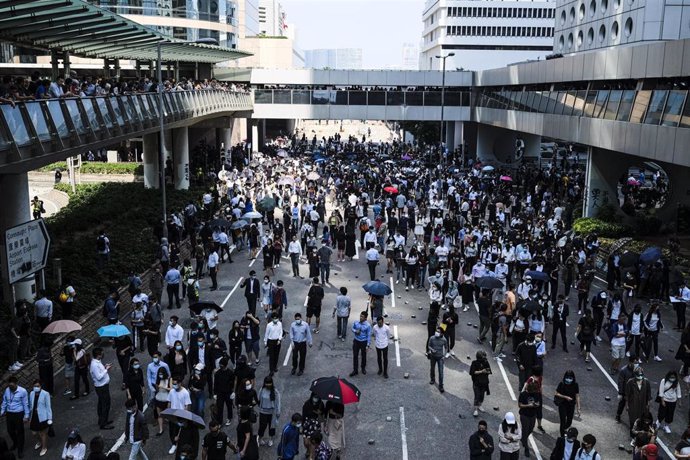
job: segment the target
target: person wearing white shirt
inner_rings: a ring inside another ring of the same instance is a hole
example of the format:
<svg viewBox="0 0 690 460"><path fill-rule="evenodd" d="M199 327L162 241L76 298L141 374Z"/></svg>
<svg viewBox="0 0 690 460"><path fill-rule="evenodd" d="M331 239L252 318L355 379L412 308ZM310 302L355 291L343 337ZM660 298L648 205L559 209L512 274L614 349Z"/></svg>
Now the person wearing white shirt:
<svg viewBox="0 0 690 460"><path fill-rule="evenodd" d="M384 318L380 316L376 318L376 323L372 329L372 335L374 336L377 355L378 371L378 375L383 375L384 379L388 379L387 368L388 370L388 351L390 327L384 323Z"/></svg>
<svg viewBox="0 0 690 460"><path fill-rule="evenodd" d="M677 320L677 330L684 330L686 323L685 318L687 305L690 300L690 288L687 287L685 282L681 282L679 286L679 294L678 296L679 302L673 302L673 306L676 312Z"/></svg>
<svg viewBox="0 0 690 460"><path fill-rule="evenodd" d="M264 339L264 346L268 349L269 361L269 371L274 374L278 369L278 361L280 353L282 337L284 333L282 323L279 319L277 313L272 314L271 322L267 324Z"/></svg>
<svg viewBox="0 0 690 460"><path fill-rule="evenodd" d="M372 281L376 280L376 266L378 265L380 256L377 247L373 247L366 251L366 259L369 270L371 282Z"/></svg>
<svg viewBox="0 0 690 460"><path fill-rule="evenodd" d="M301 244L298 240L296 234L291 241L288 246L288 251L291 261L292 265L293 277L300 277L299 268L299 260L303 253Z"/></svg>
<svg viewBox="0 0 690 460"><path fill-rule="evenodd" d="M98 399L97 409L98 419L98 424L101 430L109 430L114 428L112 421L108 420L111 402L109 387L110 378L108 372L112 365L110 364L103 365L102 361L103 355L103 349L98 347L93 350L93 358L90 367L90 372Z"/></svg>
<svg viewBox="0 0 690 460"><path fill-rule="evenodd" d="M657 421L657 427L663 427L665 433L670 434L671 430L669 426L673 421L677 403L682 397L681 385L680 384L678 374L675 370L670 370L661 381L659 385L658 395L661 399L659 406Z"/></svg>
<svg viewBox="0 0 690 460"><path fill-rule="evenodd" d="M209 330L217 328L218 316L218 312L214 309L209 307L201 311L201 315L207 322Z"/></svg>
<svg viewBox="0 0 690 460"><path fill-rule="evenodd" d="M377 241L376 235L374 227L369 227L369 231L365 232L363 240L364 242L364 246L366 249L370 249L376 245Z"/></svg>
<svg viewBox="0 0 690 460"><path fill-rule="evenodd" d="M184 330L178 323L178 316L171 316L167 330L166 328L165 341L166 345L168 349L172 349L176 341L184 341Z"/></svg>
<svg viewBox="0 0 690 460"><path fill-rule="evenodd" d="M209 269L209 274L212 281L212 285L211 289L212 291L217 289L217 278L219 258L218 254L215 248L212 248L210 251L207 262L207 265Z"/></svg>
<svg viewBox="0 0 690 460"><path fill-rule="evenodd" d="M63 449L61 459L64 460L84 460L86 453L86 447L80 437L78 429L73 429L69 434L66 442Z"/></svg>
<svg viewBox="0 0 690 460"><path fill-rule="evenodd" d="M532 288L532 277L528 275L524 277L524 281L518 285L516 294L517 294L519 300L529 300L529 293Z"/></svg>
<svg viewBox="0 0 690 460"><path fill-rule="evenodd" d="M180 377L174 376L172 380L172 391L169 392L168 397L168 408L173 409L190 410L191 406L191 400L189 392L186 388L184 388ZM169 434L172 445L168 453L171 455L175 453L177 449L176 438L178 436L181 429L179 425L171 422L169 425Z"/></svg>

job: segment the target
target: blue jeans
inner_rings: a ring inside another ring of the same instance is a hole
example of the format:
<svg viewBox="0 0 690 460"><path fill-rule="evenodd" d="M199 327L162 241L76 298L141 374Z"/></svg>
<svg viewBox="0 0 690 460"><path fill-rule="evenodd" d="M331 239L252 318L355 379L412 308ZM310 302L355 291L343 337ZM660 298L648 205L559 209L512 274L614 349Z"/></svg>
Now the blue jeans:
<svg viewBox="0 0 690 460"><path fill-rule="evenodd" d="M137 441L132 443L132 446L129 458L129 460L137 460L139 456L141 453L141 457L145 460L149 460L143 449L142 442L143 441Z"/></svg>
<svg viewBox="0 0 690 460"><path fill-rule="evenodd" d="M420 266L418 270L418 275L419 273L418 280L418 287L425 287L425 283L427 270L427 266Z"/></svg>
<svg viewBox="0 0 690 460"><path fill-rule="evenodd" d="M404 263L401 262L396 265L396 281L398 281L402 278L404 278Z"/></svg>
<svg viewBox="0 0 690 460"><path fill-rule="evenodd" d="M435 367L438 367L438 379L439 387L443 387L443 379L444 361L444 357L436 358L432 356L430 360L430 380L435 382Z"/></svg>
<svg viewBox="0 0 690 460"><path fill-rule="evenodd" d="M321 262L319 265L320 266L320 270L321 282L323 285L328 279L329 281L330 269L330 264Z"/></svg>
<svg viewBox="0 0 690 460"><path fill-rule="evenodd" d="M205 391L200 391L190 392L190 394L192 405L192 412L199 416L203 418L204 410L205 409L206 395Z"/></svg>
<svg viewBox="0 0 690 460"><path fill-rule="evenodd" d="M245 351L248 355L251 352L253 352L255 356L255 359L259 359L260 349L260 345L259 340L258 338L254 339L254 338L250 340L245 340Z"/></svg>

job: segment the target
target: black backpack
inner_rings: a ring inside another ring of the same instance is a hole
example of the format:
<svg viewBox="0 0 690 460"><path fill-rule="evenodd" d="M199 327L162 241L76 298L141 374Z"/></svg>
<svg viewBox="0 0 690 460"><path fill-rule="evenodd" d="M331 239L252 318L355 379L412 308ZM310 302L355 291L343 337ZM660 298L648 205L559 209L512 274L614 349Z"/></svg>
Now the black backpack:
<svg viewBox="0 0 690 460"><path fill-rule="evenodd" d="M97 242L97 250L102 252L106 250L106 240L105 236L102 235L98 237Z"/></svg>

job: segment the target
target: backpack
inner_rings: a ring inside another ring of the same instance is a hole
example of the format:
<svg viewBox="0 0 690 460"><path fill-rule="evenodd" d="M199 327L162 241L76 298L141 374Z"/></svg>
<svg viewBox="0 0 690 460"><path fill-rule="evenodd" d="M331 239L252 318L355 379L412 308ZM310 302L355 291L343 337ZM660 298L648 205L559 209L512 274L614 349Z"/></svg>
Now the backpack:
<svg viewBox="0 0 690 460"><path fill-rule="evenodd" d="M365 232L369 230L369 226L365 218L364 218L360 221L359 226L360 231Z"/></svg>
<svg viewBox="0 0 690 460"><path fill-rule="evenodd" d="M102 252L106 250L107 244L106 246L106 241L105 236L102 235L98 237L96 246L98 251Z"/></svg>
<svg viewBox="0 0 690 460"><path fill-rule="evenodd" d="M597 456L598 454L596 450L594 450L593 449L591 458L594 460L597 460ZM579 458L584 450L584 448L580 447L577 452L576 458Z"/></svg>

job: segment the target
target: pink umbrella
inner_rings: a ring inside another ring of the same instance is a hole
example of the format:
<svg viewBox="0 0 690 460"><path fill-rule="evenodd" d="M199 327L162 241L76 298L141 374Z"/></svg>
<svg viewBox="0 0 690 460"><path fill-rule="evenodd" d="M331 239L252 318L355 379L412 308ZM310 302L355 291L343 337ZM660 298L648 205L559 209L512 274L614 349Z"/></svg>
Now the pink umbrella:
<svg viewBox="0 0 690 460"><path fill-rule="evenodd" d="M500 177L500 180L503 181L507 182L511 182L514 180L509 176L504 175Z"/></svg>

